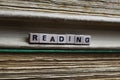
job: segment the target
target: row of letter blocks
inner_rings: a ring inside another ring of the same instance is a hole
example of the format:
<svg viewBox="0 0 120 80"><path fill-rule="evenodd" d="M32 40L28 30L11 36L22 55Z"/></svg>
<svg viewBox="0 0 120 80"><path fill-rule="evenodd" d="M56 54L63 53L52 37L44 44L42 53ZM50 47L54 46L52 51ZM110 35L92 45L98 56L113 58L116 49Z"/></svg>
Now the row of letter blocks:
<svg viewBox="0 0 120 80"><path fill-rule="evenodd" d="M91 36L89 35L81 35L67 34L51 34L37 33L30 33L30 37L29 35L30 39L30 43L35 43L40 44L38 43L49 44L76 44L89 45L91 40Z"/></svg>

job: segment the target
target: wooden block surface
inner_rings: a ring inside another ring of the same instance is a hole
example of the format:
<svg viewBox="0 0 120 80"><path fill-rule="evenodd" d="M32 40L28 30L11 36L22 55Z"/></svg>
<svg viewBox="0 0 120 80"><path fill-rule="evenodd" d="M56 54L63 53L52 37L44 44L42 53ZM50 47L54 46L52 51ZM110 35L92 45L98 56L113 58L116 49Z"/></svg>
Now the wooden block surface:
<svg viewBox="0 0 120 80"><path fill-rule="evenodd" d="M37 80L41 80L45 79L50 80L79 80L120 80L120 54L118 53L66 53L0 53L0 78L1 80L14 79L20 79ZM22 16L28 15L27 18L25 17L26 20L31 21L35 20L35 22L39 23L39 21L35 19L40 16L36 16L39 14L41 15L40 12L42 12L42 15L45 14L45 17L52 17L54 14L54 18L56 18L55 12L56 14L58 12L57 17L61 18L66 17L72 19L73 18L80 20L77 18L81 15L85 15L80 19L82 20L87 16L95 16L95 17L90 17L86 20L91 21L91 20L96 21L96 17L97 16L101 16L104 18L98 17L100 22L101 21L105 21L105 20L113 22L116 21L115 19L117 18L117 22L119 22L120 14L120 0L0 0L0 12L1 16L0 17L10 17L14 15L14 17L18 17L18 20L24 21L22 22L18 22L21 24L14 24L14 27L18 26L20 27L24 25L26 29L26 23L24 19L20 18L22 14ZM8 42L14 46L14 44L8 41L6 41L6 36L1 34L2 37L3 35L2 41L4 42L5 41L6 45L9 45L6 42ZM8 20L9 23L4 22L5 18L0 18L4 23L2 23L12 27L13 23L12 25ZM116 34L112 35L115 36L116 39L119 43L119 41L117 37L120 33L114 32ZM12 38L11 41L15 37L12 33L9 37ZM7 29L1 28L1 33ZM34 19L30 18L30 16L33 16L34 14ZM54 13L49 15L44 13ZM9 20L13 20L15 19L13 18L9 18ZM108 27L111 26L110 24L114 24L113 23L109 23ZM63 13L62 14L64 15L58 16L58 14L59 14ZM71 14L78 15L76 16L71 16ZM16 41L15 48L17 43L18 46L18 41ZM20 41L25 41L22 39L20 39ZM29 23L29 25L33 23L27 22ZM88 26L90 24L84 24ZM103 33L101 32L103 31L99 32L97 33ZM112 32L106 32L108 33L106 34L110 33ZM112 38L114 42L114 38L112 37ZM10 31L10 27L8 28ZM11 30L12 32L15 30ZM18 29L22 30L21 28ZM33 24L36 25L36 23ZM30 28L33 29L33 27ZM70 14L69 16L67 15ZM48 22L50 21L49 19ZM17 22L12 22L15 23Z"/></svg>
<svg viewBox="0 0 120 80"><path fill-rule="evenodd" d="M23 80L21 79L36 80L75 80L120 80L120 54L118 53L79 53L0 53L0 78L1 80L6 79L18 79Z"/></svg>
<svg viewBox="0 0 120 80"><path fill-rule="evenodd" d="M0 10L3 10L7 11L5 10L12 11L25 11L42 12L58 13L69 14L73 14L90 15L107 16L115 17L119 17L120 15L120 0L0 0ZM24 15L26 14L24 13L20 13ZM30 15L32 15L31 13Z"/></svg>

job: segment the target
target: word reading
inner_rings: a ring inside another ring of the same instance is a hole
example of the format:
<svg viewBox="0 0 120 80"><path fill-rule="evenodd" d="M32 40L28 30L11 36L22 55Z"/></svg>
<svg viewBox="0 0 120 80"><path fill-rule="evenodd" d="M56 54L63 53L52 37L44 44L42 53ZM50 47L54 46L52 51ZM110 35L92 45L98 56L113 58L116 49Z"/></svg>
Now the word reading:
<svg viewBox="0 0 120 80"><path fill-rule="evenodd" d="M37 33L30 33L30 43L37 43L52 44L76 44L89 45L91 40L91 36L87 35L80 35L66 34L51 34Z"/></svg>

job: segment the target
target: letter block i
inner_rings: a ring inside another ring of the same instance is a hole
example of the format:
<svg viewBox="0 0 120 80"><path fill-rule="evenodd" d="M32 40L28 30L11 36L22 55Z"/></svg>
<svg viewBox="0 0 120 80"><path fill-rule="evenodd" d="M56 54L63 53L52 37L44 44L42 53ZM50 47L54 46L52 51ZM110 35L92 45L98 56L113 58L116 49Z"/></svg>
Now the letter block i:
<svg viewBox="0 0 120 80"><path fill-rule="evenodd" d="M70 44L75 44L75 35L69 34L66 35L67 39L67 42L65 43Z"/></svg>

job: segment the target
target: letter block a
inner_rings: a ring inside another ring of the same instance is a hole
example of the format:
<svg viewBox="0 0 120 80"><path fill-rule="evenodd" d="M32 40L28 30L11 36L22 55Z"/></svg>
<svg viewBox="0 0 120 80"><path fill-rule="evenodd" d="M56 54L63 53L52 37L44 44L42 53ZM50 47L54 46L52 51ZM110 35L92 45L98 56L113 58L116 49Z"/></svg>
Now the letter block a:
<svg viewBox="0 0 120 80"><path fill-rule="evenodd" d="M30 33L29 38L30 39L29 42L32 43L39 43L40 41L40 37L39 33Z"/></svg>
<svg viewBox="0 0 120 80"><path fill-rule="evenodd" d="M59 36L56 34L49 34L48 39L50 44L51 43L57 44L58 40L57 37Z"/></svg>

